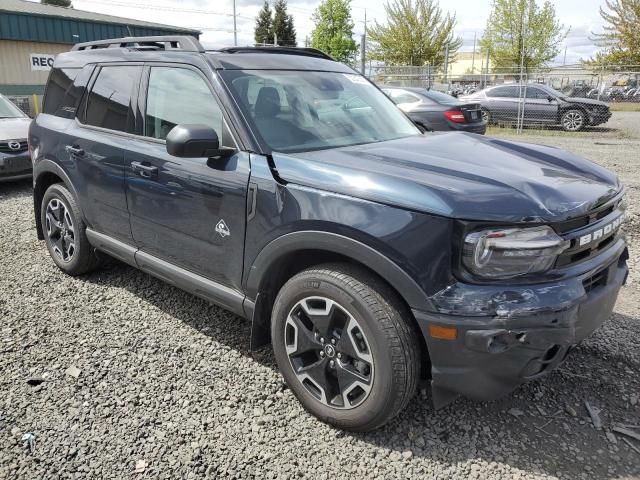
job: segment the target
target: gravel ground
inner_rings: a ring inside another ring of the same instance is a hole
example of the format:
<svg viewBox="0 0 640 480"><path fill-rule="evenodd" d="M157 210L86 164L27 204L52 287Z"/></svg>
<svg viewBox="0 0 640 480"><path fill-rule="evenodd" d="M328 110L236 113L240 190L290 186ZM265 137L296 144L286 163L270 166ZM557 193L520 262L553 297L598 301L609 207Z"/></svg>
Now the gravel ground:
<svg viewBox="0 0 640 480"><path fill-rule="evenodd" d="M424 387L401 415L385 427L371 434L350 434L333 429L308 415L284 386L269 348L251 354L248 349L249 323L120 263L81 278L68 278L56 268L35 235L29 182L0 186L0 479L99 478L279 478L298 477L318 479L345 477L475 479L524 478L603 479L640 478L640 441L629 439L635 451L612 428L619 424L640 425L640 275L635 269L610 320L574 352L562 368L495 403L476 403L462 399L436 413L431 406L429 390ZM525 140L563 146L617 171L628 187L632 267L638 265L640 175L640 142L587 132L583 137L529 137ZM599 409L604 429L595 429L585 409L585 400ZM33 435L32 449L21 440L28 433Z"/></svg>

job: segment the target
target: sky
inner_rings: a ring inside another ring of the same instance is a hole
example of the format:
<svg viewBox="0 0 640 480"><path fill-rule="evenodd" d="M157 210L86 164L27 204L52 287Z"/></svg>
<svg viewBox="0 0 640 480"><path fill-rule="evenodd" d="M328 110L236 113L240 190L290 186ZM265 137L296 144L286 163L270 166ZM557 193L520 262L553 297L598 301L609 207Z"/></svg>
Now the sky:
<svg viewBox="0 0 640 480"><path fill-rule="evenodd" d="M74 7L78 9L202 30L201 41L208 48L233 45L233 0L151 0L152 6L144 0L73 0ZM562 23L570 29L561 53L554 63L562 64L565 60L564 53L566 46L566 63L571 64L592 56L597 49L589 38L593 32L601 32L603 23L598 9L605 4L605 0L551 0ZM462 51L472 51L475 35L480 38L490 11L491 0L440 0L442 9L456 15L457 21L456 34L463 39ZM253 30L257 13L263 4L263 0L236 0L238 45L249 45L253 43ZM289 0L289 13L293 15L299 45L304 45L305 37L309 36L313 28L312 15L320 0ZM359 39L364 30L365 10L368 22L377 21L383 23L385 19L383 1L352 0L352 14L355 24L355 33Z"/></svg>

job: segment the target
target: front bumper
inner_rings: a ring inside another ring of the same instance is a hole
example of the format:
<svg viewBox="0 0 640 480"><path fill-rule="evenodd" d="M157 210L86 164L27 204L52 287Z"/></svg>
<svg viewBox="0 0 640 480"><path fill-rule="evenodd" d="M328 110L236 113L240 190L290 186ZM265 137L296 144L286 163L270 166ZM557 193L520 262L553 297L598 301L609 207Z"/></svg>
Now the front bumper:
<svg viewBox="0 0 640 480"><path fill-rule="evenodd" d="M611 111L607 110L606 112L594 112L590 114L589 122L591 126L595 126L603 124L608 122L612 115Z"/></svg>
<svg viewBox="0 0 640 480"><path fill-rule="evenodd" d="M6 154L0 153L0 182L17 180L25 178L30 178L32 175L32 162L28 152L25 152L17 154Z"/></svg>
<svg viewBox="0 0 640 480"><path fill-rule="evenodd" d="M431 362L433 401L436 408L443 407L460 395L479 400L492 400L509 393L525 381L545 375L561 364L571 349L598 328L611 314L619 292L628 275L626 246L622 243L605 265L581 276L560 282L532 286L496 287L456 284L455 293L446 300L454 305L448 313L434 312L413 311L425 338ZM465 302L467 308L476 302L478 309L486 310L488 304L495 314L491 316L478 316L467 313L463 315L455 314L455 302ZM457 328L456 340L435 339L429 333L429 325Z"/></svg>

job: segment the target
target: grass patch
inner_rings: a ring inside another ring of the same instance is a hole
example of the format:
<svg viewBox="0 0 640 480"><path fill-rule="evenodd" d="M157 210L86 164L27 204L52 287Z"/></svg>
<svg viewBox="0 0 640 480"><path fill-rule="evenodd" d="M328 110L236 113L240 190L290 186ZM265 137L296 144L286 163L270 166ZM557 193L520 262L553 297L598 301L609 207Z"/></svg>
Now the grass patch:
<svg viewBox="0 0 640 480"><path fill-rule="evenodd" d="M613 102L609 104L609 106L611 111L616 112L616 111L621 112L640 112L640 103L626 102Z"/></svg>
<svg viewBox="0 0 640 480"><path fill-rule="evenodd" d="M515 126L509 126L491 125L487 127L486 135L493 136L499 136L503 135L524 137L528 136L545 137L574 138L605 138L626 139L633 138L629 131L622 129L613 129L598 127L590 127L578 132L567 132L558 127L548 127L544 128L528 127L523 128L521 133L519 134Z"/></svg>

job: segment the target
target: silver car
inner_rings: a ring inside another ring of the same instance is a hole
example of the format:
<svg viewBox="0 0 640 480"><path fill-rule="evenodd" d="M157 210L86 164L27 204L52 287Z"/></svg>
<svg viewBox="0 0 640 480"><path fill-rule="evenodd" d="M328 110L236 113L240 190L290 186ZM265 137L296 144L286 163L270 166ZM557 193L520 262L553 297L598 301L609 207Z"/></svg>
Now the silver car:
<svg viewBox="0 0 640 480"><path fill-rule="evenodd" d="M0 181L17 180L31 177L32 173L32 165L27 142L28 131L31 119L10 101L5 97L0 94Z"/></svg>

